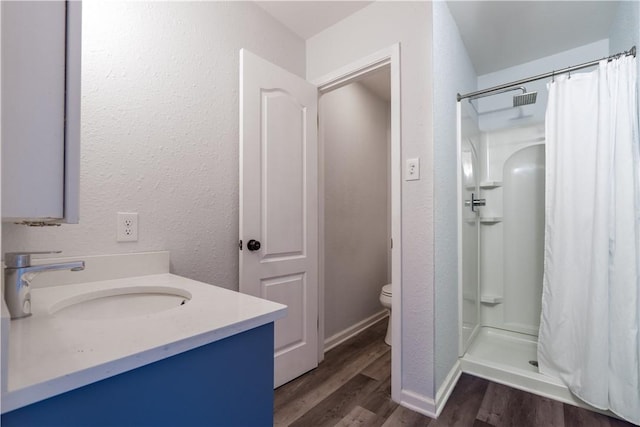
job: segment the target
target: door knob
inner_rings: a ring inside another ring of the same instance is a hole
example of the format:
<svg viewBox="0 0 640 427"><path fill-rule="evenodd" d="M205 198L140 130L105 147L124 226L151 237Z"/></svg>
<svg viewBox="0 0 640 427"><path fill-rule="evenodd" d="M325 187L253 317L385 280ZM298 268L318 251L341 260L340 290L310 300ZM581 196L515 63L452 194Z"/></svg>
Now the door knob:
<svg viewBox="0 0 640 427"><path fill-rule="evenodd" d="M260 242L252 239L247 242L247 249L250 251L254 251L259 250L261 246Z"/></svg>

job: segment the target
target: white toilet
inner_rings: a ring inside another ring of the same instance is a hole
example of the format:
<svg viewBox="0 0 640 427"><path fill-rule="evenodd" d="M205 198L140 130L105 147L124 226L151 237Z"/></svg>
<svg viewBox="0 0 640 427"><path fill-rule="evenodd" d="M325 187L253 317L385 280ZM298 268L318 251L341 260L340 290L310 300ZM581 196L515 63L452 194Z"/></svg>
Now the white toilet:
<svg viewBox="0 0 640 427"><path fill-rule="evenodd" d="M385 343L391 346L392 342L392 329L391 318L392 296L392 284L388 284L383 286L379 298L381 303L383 307L387 308L389 311L389 317L387 331L385 338Z"/></svg>

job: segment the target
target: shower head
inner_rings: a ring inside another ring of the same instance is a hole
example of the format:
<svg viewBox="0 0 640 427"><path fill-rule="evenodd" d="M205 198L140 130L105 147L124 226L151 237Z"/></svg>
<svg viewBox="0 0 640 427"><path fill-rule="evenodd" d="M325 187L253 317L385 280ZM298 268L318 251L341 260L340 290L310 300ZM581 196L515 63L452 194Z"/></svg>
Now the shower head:
<svg viewBox="0 0 640 427"><path fill-rule="evenodd" d="M528 92L524 86L520 86L518 87L508 87L501 89L499 89L485 93L481 93L468 97L470 104L472 100L489 96L500 94L505 92L518 90L522 91L522 94L513 96L513 107L519 107L536 103L537 96L537 92ZM476 109L475 105L473 108Z"/></svg>
<svg viewBox="0 0 640 427"><path fill-rule="evenodd" d="M513 107L518 107L526 105L534 104L536 102L537 96L537 92L526 92L526 89L523 93L519 95L515 95L513 98Z"/></svg>

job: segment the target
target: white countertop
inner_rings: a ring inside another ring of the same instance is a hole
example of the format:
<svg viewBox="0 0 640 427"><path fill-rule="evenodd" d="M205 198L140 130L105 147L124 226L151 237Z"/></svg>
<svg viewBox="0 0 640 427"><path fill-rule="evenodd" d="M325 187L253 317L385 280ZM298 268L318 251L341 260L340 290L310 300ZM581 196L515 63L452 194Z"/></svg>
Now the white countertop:
<svg viewBox="0 0 640 427"><path fill-rule="evenodd" d="M7 412L30 404L198 347L274 321L285 316L286 306L167 273L120 279L32 289L32 317L10 321L8 375L8 388L2 397L2 413ZM191 300L180 306L155 313L126 318L76 320L62 319L48 313L51 306L76 294L108 288L131 287L163 286L183 289L191 295Z"/></svg>

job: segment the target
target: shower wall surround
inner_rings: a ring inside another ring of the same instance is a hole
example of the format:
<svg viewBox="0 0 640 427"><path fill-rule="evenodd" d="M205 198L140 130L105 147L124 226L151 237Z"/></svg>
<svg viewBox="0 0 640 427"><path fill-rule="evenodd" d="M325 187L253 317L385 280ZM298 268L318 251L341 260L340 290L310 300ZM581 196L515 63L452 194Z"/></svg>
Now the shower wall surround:
<svg viewBox="0 0 640 427"><path fill-rule="evenodd" d="M544 123L535 125L482 133L480 148L480 197L486 199L486 206L480 208L480 279L481 325L536 335L539 323L542 282L542 248L544 232Z"/></svg>

